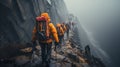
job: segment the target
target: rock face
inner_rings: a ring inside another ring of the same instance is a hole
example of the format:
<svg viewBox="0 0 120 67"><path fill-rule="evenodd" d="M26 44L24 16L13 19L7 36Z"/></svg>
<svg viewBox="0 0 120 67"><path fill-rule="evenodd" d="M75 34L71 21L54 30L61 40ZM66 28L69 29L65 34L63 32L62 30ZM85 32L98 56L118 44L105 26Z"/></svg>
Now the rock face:
<svg viewBox="0 0 120 67"><path fill-rule="evenodd" d="M13 54L12 56L11 54L12 58L14 54L21 54L23 53L18 53L17 50L20 50L16 48L18 47L22 47L20 48L26 47L28 46L23 44L23 46L18 43L26 43L31 41L32 31L35 24L35 17L39 15L43 12L48 12L50 16L53 23L55 24L59 22L64 22L66 21L68 17L68 12L66 8L65 4L63 0L0 0L0 11L1 9L0 16L0 47L2 46L5 47L4 44L9 44L8 43L12 45L13 45L12 47L10 47L8 46L9 49L7 49L0 48L0 53L4 52L6 50L6 54L2 54L0 57L3 57L8 56L7 53L9 50L10 52L8 52ZM52 64L51 62L51 67L57 67L53 65L61 66L59 65L63 64L61 67L82 67L84 66L80 63L86 63L85 59L83 57L82 50L81 52L82 46L81 42L82 43L80 39L78 30L80 26L78 19L77 18L73 20L77 23L78 23L71 33L70 38L71 36L70 42L68 41L64 47L63 45L64 49L63 47L60 52L57 54L53 52L52 51L53 56L56 60L56 56L55 58L54 55L57 55L57 60L60 60L56 62L58 63ZM20 56L15 60L17 61L13 61L13 63L18 61L18 64L19 63L23 64L24 62L28 62L28 60L32 59L24 56ZM17 43L20 45L14 47L15 49L11 48L14 46L15 45L12 44L18 45L14 43ZM29 66L21 66L24 67L30 67L28 63L27 65ZM41 59L42 58L36 57L35 60L37 59ZM71 19L68 19L69 20L71 21ZM41 60L37 61L40 62ZM79 26L79 27L77 26L78 24ZM82 28L79 29L82 30ZM2 61L0 61L0 62L4 62ZM21 62L19 62L20 61L21 59ZM81 33L80 35L82 35ZM26 57L26 61L25 59ZM95 57L94 59L96 59ZM7 61L9 61L8 59ZM8 67L7 65L6 67ZM87 67L86 65L85 67ZM64 64L65 63L65 66Z"/></svg>
<svg viewBox="0 0 120 67"><path fill-rule="evenodd" d="M54 0L1 0L0 3L0 11L1 9L0 16L0 31L1 29L0 36L0 47L1 45L1 44L14 43L25 43L30 41L31 39L31 38L33 27L35 23L35 17L39 15L40 15L41 12L48 12L51 17L52 22L55 24L57 22L61 22L66 21L66 19L68 15L67 10L65 4L63 0L56 0L58 1Z"/></svg>

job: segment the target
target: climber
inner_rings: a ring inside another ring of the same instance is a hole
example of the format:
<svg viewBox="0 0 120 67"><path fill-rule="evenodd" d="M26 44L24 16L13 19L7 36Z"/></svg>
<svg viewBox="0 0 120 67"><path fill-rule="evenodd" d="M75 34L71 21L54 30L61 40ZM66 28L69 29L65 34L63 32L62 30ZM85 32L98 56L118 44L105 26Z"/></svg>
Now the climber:
<svg viewBox="0 0 120 67"><path fill-rule="evenodd" d="M64 21L61 25L62 28L64 32L62 39L63 43L63 46L65 44L64 37L64 36L66 32L66 27Z"/></svg>
<svg viewBox="0 0 120 67"><path fill-rule="evenodd" d="M92 59L92 55L91 52L90 47L91 46L87 45L85 47L85 55L84 55L87 60L90 64L92 64L92 60L91 62Z"/></svg>
<svg viewBox="0 0 120 67"><path fill-rule="evenodd" d="M70 21L68 22L69 28L70 31L72 28L72 22Z"/></svg>
<svg viewBox="0 0 120 67"><path fill-rule="evenodd" d="M67 39L69 38L69 33L70 27L69 23L66 23L66 27Z"/></svg>
<svg viewBox="0 0 120 67"><path fill-rule="evenodd" d="M61 25L61 27L63 28L64 34L66 31L66 27L64 21Z"/></svg>
<svg viewBox="0 0 120 67"><path fill-rule="evenodd" d="M53 24L53 22L52 24L49 16L48 13L42 13L40 16L36 17L36 25L33 30L32 41L34 44L35 40L38 40L41 47L42 63L44 65L49 65L50 61L51 54L51 50L53 39L56 41L54 42L56 46L57 45L59 44L59 41L56 29Z"/></svg>
<svg viewBox="0 0 120 67"><path fill-rule="evenodd" d="M74 28L75 23L74 22L70 23L72 24L72 30L73 32Z"/></svg>
<svg viewBox="0 0 120 67"><path fill-rule="evenodd" d="M62 37L63 39L64 33L63 28L62 28L60 23L57 23L56 26L57 31L60 43L59 41L60 45L58 46L61 47L62 41Z"/></svg>

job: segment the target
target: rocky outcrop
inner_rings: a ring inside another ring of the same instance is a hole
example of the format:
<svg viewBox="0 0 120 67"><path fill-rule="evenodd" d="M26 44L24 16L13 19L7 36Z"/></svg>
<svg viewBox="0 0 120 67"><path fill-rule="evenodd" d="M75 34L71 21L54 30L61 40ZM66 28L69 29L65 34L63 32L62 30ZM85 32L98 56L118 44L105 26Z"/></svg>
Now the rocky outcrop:
<svg viewBox="0 0 120 67"><path fill-rule="evenodd" d="M65 44L60 46L62 47L61 48L57 48L55 52L54 48L55 48L53 44L52 48L52 52L50 62L51 60L50 65L50 67L57 67L55 66L60 67L105 67L105 66L102 61L98 58L93 56L94 55L91 55L90 47L88 46L85 47L85 50L80 49L82 48L78 48L79 46L79 44L75 43L78 41L73 41L77 39L72 40L74 39L71 38L75 36L75 37L77 36L73 34L76 33L77 35L77 31L74 32L70 31L70 39L65 39ZM40 49L41 49L39 46L35 47L39 50L37 51L32 56L31 54L27 55L25 55L28 53L32 52L31 51L31 48L22 49L21 51L25 53L23 56L22 54L20 55L12 58L6 59L1 59L0 62L0 66L1 66L5 67L4 66L8 67L12 66L15 67L17 66L28 67L32 66L30 67L38 67L42 65L41 62L41 53ZM23 47L22 46L21 44L21 47L22 48L25 48ZM15 50L17 51L16 48ZM13 49L12 51L14 52ZM16 54L18 55L17 52Z"/></svg>
<svg viewBox="0 0 120 67"><path fill-rule="evenodd" d="M0 3L0 11L1 9L0 16L0 31L1 29L0 36L0 47L2 44L13 43L25 43L30 41L31 39L31 38L33 27L35 23L35 17L39 15L40 15L41 12L48 12L50 14L52 21L54 24L58 22L62 22L66 20L67 16L67 10L65 4L63 0L57 0L59 1L53 0L1 0Z"/></svg>

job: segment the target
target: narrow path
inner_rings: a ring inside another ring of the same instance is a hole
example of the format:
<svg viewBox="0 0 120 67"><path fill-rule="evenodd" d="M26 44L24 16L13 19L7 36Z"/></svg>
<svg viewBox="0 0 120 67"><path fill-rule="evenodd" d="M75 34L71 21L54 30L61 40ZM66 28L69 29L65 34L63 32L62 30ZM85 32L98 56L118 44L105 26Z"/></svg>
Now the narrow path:
<svg viewBox="0 0 120 67"><path fill-rule="evenodd" d="M95 60L95 64L94 62L92 66L91 65L88 61L85 60L87 60L84 56L84 54L80 51L81 49L74 46L79 46L75 43L71 41L73 40L71 40L74 35L73 34L75 33L70 31L69 39L65 38L67 37L65 35L64 45L61 45L61 48L57 48L56 52L55 50L54 52L54 46L53 44L52 49L51 60L50 67L106 67L101 65L102 64L99 60ZM36 46L36 47L38 50L33 56L33 57L30 55L26 55L18 56L13 59L15 59L13 63L9 63L2 65L5 67L40 67L42 65L41 62L41 55L40 46ZM25 49L20 50L27 53L31 52L32 48L27 48ZM96 57L95 59L97 59ZM91 59L90 61L92 61Z"/></svg>

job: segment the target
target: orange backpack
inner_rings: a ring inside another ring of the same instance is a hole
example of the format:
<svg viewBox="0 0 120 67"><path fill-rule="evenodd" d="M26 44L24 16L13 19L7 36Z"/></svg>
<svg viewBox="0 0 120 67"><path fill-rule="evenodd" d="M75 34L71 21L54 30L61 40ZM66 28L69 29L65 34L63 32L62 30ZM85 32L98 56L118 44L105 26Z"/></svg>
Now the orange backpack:
<svg viewBox="0 0 120 67"><path fill-rule="evenodd" d="M61 33L60 27L56 27L58 35L62 34Z"/></svg>
<svg viewBox="0 0 120 67"><path fill-rule="evenodd" d="M36 33L38 40L45 40L49 39L49 23L47 22L46 21L44 17L37 17L36 20L37 22L36 23L37 35Z"/></svg>

